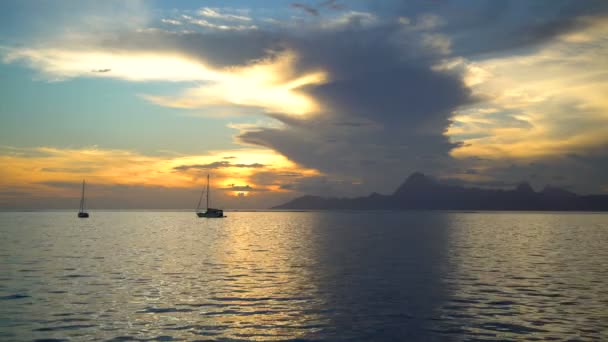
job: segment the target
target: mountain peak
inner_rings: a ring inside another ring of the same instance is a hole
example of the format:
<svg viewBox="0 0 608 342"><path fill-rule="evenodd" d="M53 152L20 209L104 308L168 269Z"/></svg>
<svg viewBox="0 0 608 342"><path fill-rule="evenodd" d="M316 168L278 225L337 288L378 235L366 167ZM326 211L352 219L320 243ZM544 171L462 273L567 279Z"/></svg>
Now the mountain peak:
<svg viewBox="0 0 608 342"><path fill-rule="evenodd" d="M521 182L516 188L515 190L518 192L523 193L534 193L534 190L528 182Z"/></svg>
<svg viewBox="0 0 608 342"><path fill-rule="evenodd" d="M414 172L407 178L405 183L408 184L408 183L413 184L428 183L432 183L432 180L422 173L418 172Z"/></svg>
<svg viewBox="0 0 608 342"><path fill-rule="evenodd" d="M436 183L430 178L423 174L419 172L415 172L410 175L402 185L396 190L394 194L397 195L403 194L409 191L416 190L425 189L434 186Z"/></svg>

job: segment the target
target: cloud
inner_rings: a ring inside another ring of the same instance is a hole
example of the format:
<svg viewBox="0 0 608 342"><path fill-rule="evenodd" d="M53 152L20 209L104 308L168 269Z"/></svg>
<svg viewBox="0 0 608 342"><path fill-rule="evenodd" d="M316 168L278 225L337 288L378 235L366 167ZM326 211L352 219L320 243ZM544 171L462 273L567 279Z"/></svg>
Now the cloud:
<svg viewBox="0 0 608 342"><path fill-rule="evenodd" d="M228 187L222 188L220 190L230 191L241 192L254 192L267 191L269 190L265 189L254 188L249 185L247 185L241 186L232 184Z"/></svg>
<svg viewBox="0 0 608 342"><path fill-rule="evenodd" d="M302 3L294 3L290 4L290 7L301 11L311 16L318 17L322 9L330 9L336 11L338 11L346 9L346 6L340 4L335 0L327 0L329 1L324 1L319 4L316 8L312 6Z"/></svg>
<svg viewBox="0 0 608 342"><path fill-rule="evenodd" d="M174 97L147 95L143 96L150 101L163 106L181 108L201 108L226 104L257 107L269 112L281 112L296 115L303 115L318 111L318 105L311 96L307 96L301 89L309 85L323 83L326 77L324 72L319 70L295 71L294 66L299 58L293 52L286 52L277 57L260 61L256 64L239 68L232 68L229 72L219 73L216 82L185 90L181 95Z"/></svg>
<svg viewBox="0 0 608 342"><path fill-rule="evenodd" d="M64 149L44 147L22 148L3 146L0 150L0 162L4 167L0 169L0 208L68 208L77 205L81 181L87 179L88 192L97 207L122 208L188 208L195 203L199 189L205 185L206 179L200 175L200 168L215 167L212 178L212 188L229 190L231 193L218 192L213 201L236 208L264 208L286 201L292 194L273 183L258 183L255 174L261 172L271 175L297 174L303 177L318 175L317 171L300 167L272 151L256 149L241 149L209 152L201 155L181 155L147 156L132 151L105 149L94 147L78 149ZM245 202L235 201L237 191L253 191L258 199ZM236 184L249 184L250 189L232 186ZM229 163L223 157L232 157Z"/></svg>
<svg viewBox="0 0 608 342"><path fill-rule="evenodd" d="M242 11L236 12L240 14L229 13L227 9L213 8L207 7L203 7L196 12L201 16L217 19L231 21L252 21L252 18L244 14L247 11Z"/></svg>
<svg viewBox="0 0 608 342"><path fill-rule="evenodd" d="M471 103L473 99L460 74L433 70L433 65L441 59L442 52L424 42L424 32L401 27L397 22L372 26L346 26L338 30L326 30L323 34L302 40L292 40L290 47L299 55L299 68L320 68L328 74L328 81L318 85L308 85L304 91L319 103L320 113L312 117L295 118L277 114L272 116L284 125L280 128L264 128L245 130L238 136L241 142L273 149L302 165L318 169L325 173L352 179L364 179L367 190L376 189L387 190L395 187L408 172L434 168L449 158L449 151L458 145L450 142L444 133L449 125L452 112L460 106ZM387 171L379 175L379 169Z"/></svg>
<svg viewBox="0 0 608 342"><path fill-rule="evenodd" d="M334 10L342 10L346 9L346 6L342 4L341 4L336 0L326 0L319 4L320 7L328 8Z"/></svg>
<svg viewBox="0 0 608 342"><path fill-rule="evenodd" d="M473 89L483 101L457 111L447 133L456 140L461 140L465 143L452 152L456 157L477 156L493 159L515 158L519 159L542 158L593 150L608 143L608 120L605 115L608 110L608 102L603 95L608 91L608 75L604 71L603 57L608 53L603 37L608 33L608 25L598 23L579 32L579 36L585 35L588 39L575 41L567 39L555 41L546 45L541 49L523 55L498 57L470 63L467 67L483 70L490 76L480 79L473 85Z"/></svg>
<svg viewBox="0 0 608 342"><path fill-rule="evenodd" d="M588 26L590 17L600 20L608 13L608 3L601 0L584 1L566 0L528 2L524 1L493 1L475 0L471 1L451 0L439 2L431 2L423 0L403 1L389 1L379 5L378 11L382 13L400 14L407 17L422 17L430 12L434 18L442 18L441 33L448 35L451 40L455 55L471 58L479 58L490 54L507 53L511 51L537 47L567 33L578 31Z"/></svg>
<svg viewBox="0 0 608 342"><path fill-rule="evenodd" d="M319 11L316 9L312 7L305 4L299 3L294 3L290 4L290 7L301 10L305 13L309 14L310 15L317 16L319 15Z"/></svg>
<svg viewBox="0 0 608 342"><path fill-rule="evenodd" d="M605 185L608 185L608 177L605 171L608 166L608 156L605 152L608 144L595 151L585 151L580 154L560 155L549 156L545 158L492 160L470 161L465 164L476 168L478 174L462 174L452 173L453 178L460 180L464 184L487 187L506 187L524 181L529 181L535 189L542 189L547 186L553 186L566 189L581 194L606 193Z"/></svg>
<svg viewBox="0 0 608 342"><path fill-rule="evenodd" d="M188 174L174 173L175 169L186 171L192 168L221 168L230 167L236 169L230 171L230 179L241 177L247 178L247 170L264 169L269 165L278 172L291 172L298 167L281 156L268 150L252 149L244 149L210 152L204 155L148 156L126 150L101 149L96 147L77 149L64 149L45 147L36 148L4 148L0 153L0 161L5 167L0 172L0 186L15 184L42 184L46 182L65 181L71 179L80 180L84 177L98 184L141 184L182 187L191 185L193 178ZM220 161L224 156L232 156L234 162Z"/></svg>
<svg viewBox="0 0 608 342"><path fill-rule="evenodd" d="M313 9L311 16L292 21L279 19L271 25L262 26L254 15L211 8L172 17L189 26L163 25L164 29L143 27L64 36L54 41L4 49L5 63L22 62L53 78L102 77L141 82L158 81L179 83L181 90L173 94L141 94L145 99L161 106L196 109L214 106L232 106L237 111L255 110L272 119L275 125L240 126L238 142L272 150L303 168L319 170L315 180L322 190L324 179L333 184L361 184L360 191L391 191L408 172L444 170L468 181L491 182L493 177L506 177L504 160L520 166L535 160L562 160L558 165L576 164L562 156L599 154L595 162L601 165L601 152L593 152L605 146L606 76L604 71L606 1L517 2L449 1L438 3L415 1L376 2L368 7L327 16L315 15L317 8L295 5L299 10ZM276 180L272 187L305 189L300 181ZM170 167L213 164L218 158L201 161L183 161ZM91 74L92 67L111 68L112 72ZM180 175L196 177L197 170L185 168ZM326 1L319 8L333 7L337 2ZM235 159L234 164L250 165L258 160L243 162Z"/></svg>
<svg viewBox="0 0 608 342"><path fill-rule="evenodd" d="M181 171L193 169L207 170L208 169L231 168L262 168L266 166L266 165L258 163L248 164L235 164L225 161L218 161L207 164L189 165L183 165L177 166L173 168L174 170Z"/></svg>
<svg viewBox="0 0 608 342"><path fill-rule="evenodd" d="M56 188L65 188L69 189L80 188L82 185L82 183L75 181L77 182L61 181L45 181L37 183L40 184L45 185Z"/></svg>
<svg viewBox="0 0 608 342"><path fill-rule="evenodd" d="M49 172L68 173L91 173L95 171L95 169L93 168L85 168L77 167L75 168L43 168L39 170L42 172Z"/></svg>
<svg viewBox="0 0 608 342"><path fill-rule="evenodd" d="M206 80L211 81L218 80L222 77L218 72L197 61L174 54L155 54L150 52L128 53L112 53L101 49L49 48L6 48L2 60L7 63L22 61L46 74L50 77L69 78L88 76L93 77L107 77L123 79L131 81L162 81L185 82ZM102 65L113 72L96 72L90 73L91 66Z"/></svg>
<svg viewBox="0 0 608 342"><path fill-rule="evenodd" d="M0 31L0 38L4 38L8 41L18 45L56 41L58 37L76 35L83 33L116 32L128 30L136 30L149 24L153 18L153 12L145 1L139 0L113 0L101 1L87 0L77 1L59 0L50 2L34 2L28 1L2 2L2 11L0 11L0 21L9 24Z"/></svg>
<svg viewBox="0 0 608 342"><path fill-rule="evenodd" d="M175 19L161 19L161 22L166 24L175 25L181 25L184 24L180 21Z"/></svg>
<svg viewBox="0 0 608 342"><path fill-rule="evenodd" d="M108 77L141 82L145 81L202 82L200 86L186 88L181 95L174 97L145 94L141 96L152 102L163 106L179 108L200 108L210 106L220 106L228 104L256 107L269 111L279 111L297 115L309 113L317 110L315 101L298 89L308 85L322 83L326 76L322 71L312 70L305 72L294 71L294 65L297 61L297 56L290 52L260 60L253 64L225 69L217 69L205 64L205 62L167 51L154 53L149 51L129 52L109 52L104 50L86 49L51 49L13 48L7 49L3 59L5 63L24 61L52 78L97 77ZM108 65L106 70L89 73L92 65Z"/></svg>
<svg viewBox="0 0 608 342"><path fill-rule="evenodd" d="M189 18L188 21L191 24L197 25L206 28L214 29L219 30L225 30L229 31L231 30L238 31L249 30L253 30L257 29L257 25L245 25L219 24L213 23L207 20L198 18Z"/></svg>
<svg viewBox="0 0 608 342"><path fill-rule="evenodd" d="M321 20L318 25L303 34L293 31L266 31L255 34L229 33L180 33L142 30L137 32L114 34L99 41L86 42L85 49L75 49L76 42L72 41L56 48L13 48L4 59L8 62L23 61L54 77L79 77L93 65L108 65L112 73L93 73L94 76L139 81L201 82L196 86L189 86L177 96L142 94L143 98L162 106L181 108L202 108L212 106L233 105L259 108L282 124L280 128L260 127L242 132L239 137L240 142L274 149L288 158L308 167L355 179L367 176L371 188L376 181L386 187L395 185L406 171L436 167L455 145L444 136L453 109L471 101L468 90L457 73L433 70L432 66L449 51L449 40L433 30L439 25L427 15L415 20L421 23L434 23L408 27L393 21L381 21L372 13L352 11ZM371 171L379 166L393 170L395 179L387 182ZM240 42L249 41L245 54L240 56ZM229 68L224 63L235 55L239 56Z"/></svg>

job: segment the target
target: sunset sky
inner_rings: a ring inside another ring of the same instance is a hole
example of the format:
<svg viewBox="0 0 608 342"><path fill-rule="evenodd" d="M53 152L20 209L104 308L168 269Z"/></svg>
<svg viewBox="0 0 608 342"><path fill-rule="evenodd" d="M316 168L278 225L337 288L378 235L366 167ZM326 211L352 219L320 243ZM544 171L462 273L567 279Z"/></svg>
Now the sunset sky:
<svg viewBox="0 0 608 342"><path fill-rule="evenodd" d="M90 208L190 208L195 206L208 173L212 176L213 204L225 208L267 208L305 194L342 197L391 192L412 172L420 171L449 183L467 186L506 188L527 179L537 191L550 184L584 194L608 192L608 0L476 1L448 0L376 1L341 0L315 1L240 0L228 1L16 1L0 1L0 209L77 208L81 181L87 179Z"/></svg>

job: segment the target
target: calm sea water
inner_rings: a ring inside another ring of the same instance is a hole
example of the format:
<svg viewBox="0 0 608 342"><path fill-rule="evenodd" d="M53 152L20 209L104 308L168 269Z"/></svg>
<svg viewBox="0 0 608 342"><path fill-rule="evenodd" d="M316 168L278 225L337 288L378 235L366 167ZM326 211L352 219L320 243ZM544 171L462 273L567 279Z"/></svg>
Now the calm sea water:
<svg viewBox="0 0 608 342"><path fill-rule="evenodd" d="M13 341L48 339L80 341L93 340L353 340L389 341L404 340L608 340L608 214L554 213L352 212L230 212L225 220L197 219L192 212L92 212L89 219L77 219L75 213L40 212L36 213L0 213L0 340Z"/></svg>

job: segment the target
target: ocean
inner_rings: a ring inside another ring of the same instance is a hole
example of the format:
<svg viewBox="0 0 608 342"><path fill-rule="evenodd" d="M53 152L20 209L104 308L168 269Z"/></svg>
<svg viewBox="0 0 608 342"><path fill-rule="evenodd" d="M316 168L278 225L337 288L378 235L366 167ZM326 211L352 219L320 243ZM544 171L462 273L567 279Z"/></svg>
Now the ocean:
<svg viewBox="0 0 608 342"><path fill-rule="evenodd" d="M113 212L91 211L90 219L78 219L75 212L34 212L0 213L0 341L142 341L242 340L357 341L569 340L608 340L608 214L595 213L390 211L358 212L227 212L225 220L197 218L193 212Z"/></svg>

